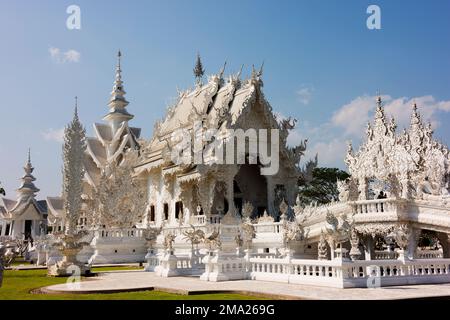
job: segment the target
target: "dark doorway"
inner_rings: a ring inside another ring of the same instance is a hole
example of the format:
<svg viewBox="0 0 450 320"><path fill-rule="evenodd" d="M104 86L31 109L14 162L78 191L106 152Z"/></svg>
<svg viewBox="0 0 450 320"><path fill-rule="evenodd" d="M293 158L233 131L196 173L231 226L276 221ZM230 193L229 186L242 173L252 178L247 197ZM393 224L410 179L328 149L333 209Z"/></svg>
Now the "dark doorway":
<svg viewBox="0 0 450 320"><path fill-rule="evenodd" d="M32 224L32 220L25 220L25 229L24 233L25 235L25 239L27 240L31 239Z"/></svg>
<svg viewBox="0 0 450 320"><path fill-rule="evenodd" d="M179 201L175 203L175 217L176 219L180 219L181 216L182 218L183 212L183 203L180 201Z"/></svg>
<svg viewBox="0 0 450 320"><path fill-rule="evenodd" d="M264 212L267 207L267 184L266 179L260 172L260 166L256 164L243 164L234 179L235 184L234 195L234 200L236 207L241 212L243 204L249 200L256 209L254 215L256 215L260 212Z"/></svg>
<svg viewBox="0 0 450 320"><path fill-rule="evenodd" d="M164 207L163 205L164 211L164 219L166 222L169 218L169 207L168 203L164 203Z"/></svg>
<svg viewBox="0 0 450 320"><path fill-rule="evenodd" d="M156 206L152 205L150 207L150 221L153 222L155 221L155 207Z"/></svg>

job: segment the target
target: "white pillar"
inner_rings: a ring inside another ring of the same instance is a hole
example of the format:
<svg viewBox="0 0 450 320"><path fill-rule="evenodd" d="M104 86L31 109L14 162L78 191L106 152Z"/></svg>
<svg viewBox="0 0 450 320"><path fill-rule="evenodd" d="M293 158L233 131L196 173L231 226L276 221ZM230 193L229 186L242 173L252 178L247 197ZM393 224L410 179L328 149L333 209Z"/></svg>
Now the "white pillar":
<svg viewBox="0 0 450 320"><path fill-rule="evenodd" d="M15 239L22 239L23 237L25 225L23 220L13 220L11 223L11 228L12 230L10 234Z"/></svg>
<svg viewBox="0 0 450 320"><path fill-rule="evenodd" d="M407 251L407 257L410 259L414 259L418 243L419 238L421 231L420 229L416 229L412 228L408 243Z"/></svg>
<svg viewBox="0 0 450 320"><path fill-rule="evenodd" d="M366 260L373 260L374 258L374 240L371 235L367 235L364 240L365 259Z"/></svg>
<svg viewBox="0 0 450 320"><path fill-rule="evenodd" d="M440 243L442 247L443 253L443 258L450 258L450 234L438 233L438 238Z"/></svg>

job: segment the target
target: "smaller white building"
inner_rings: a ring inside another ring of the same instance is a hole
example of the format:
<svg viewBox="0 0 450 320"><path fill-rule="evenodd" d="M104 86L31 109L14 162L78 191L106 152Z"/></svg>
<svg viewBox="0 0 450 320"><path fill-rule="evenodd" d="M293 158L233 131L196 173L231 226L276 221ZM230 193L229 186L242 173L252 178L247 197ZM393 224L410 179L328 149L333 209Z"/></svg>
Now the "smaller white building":
<svg viewBox="0 0 450 320"><path fill-rule="evenodd" d="M22 182L17 192L17 200L2 198L0 205L0 236L5 237L10 237L13 239L25 239L30 240L35 238L46 232L47 220L47 204L45 200L36 201L35 197L39 190L34 184L35 178L32 174L34 169L32 165L29 152L27 161L24 168L25 174L21 177Z"/></svg>

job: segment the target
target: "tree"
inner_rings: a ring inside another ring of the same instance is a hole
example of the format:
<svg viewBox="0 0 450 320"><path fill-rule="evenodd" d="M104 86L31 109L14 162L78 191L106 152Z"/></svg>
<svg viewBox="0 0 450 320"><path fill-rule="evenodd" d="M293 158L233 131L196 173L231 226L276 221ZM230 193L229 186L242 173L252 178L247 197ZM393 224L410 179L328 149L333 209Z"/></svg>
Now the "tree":
<svg viewBox="0 0 450 320"><path fill-rule="evenodd" d="M1 185L1 181L0 184L0 194L3 194L1 195L6 196L6 193L4 189Z"/></svg>
<svg viewBox="0 0 450 320"><path fill-rule="evenodd" d="M319 168L314 169L312 173L312 180L308 183L301 183L299 187L299 196L302 203L309 204L316 202L319 204L325 204L333 201L337 201L339 193L337 186L337 180L344 180L350 177L348 173L337 168Z"/></svg>

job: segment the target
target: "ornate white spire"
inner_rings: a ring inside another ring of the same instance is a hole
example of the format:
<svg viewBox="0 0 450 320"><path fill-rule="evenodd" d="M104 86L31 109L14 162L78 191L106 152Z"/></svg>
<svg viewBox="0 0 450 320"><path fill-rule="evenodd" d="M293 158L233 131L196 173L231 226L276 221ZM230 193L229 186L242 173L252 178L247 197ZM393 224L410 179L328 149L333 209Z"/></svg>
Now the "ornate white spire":
<svg viewBox="0 0 450 320"><path fill-rule="evenodd" d="M380 94L378 91L376 101L377 107L376 109L377 111L382 109L383 105L382 99Z"/></svg>
<svg viewBox="0 0 450 320"><path fill-rule="evenodd" d="M34 169L34 168L31 163L31 161L30 148L28 151L28 158L26 163L24 167L25 174L21 177L22 183L19 189L17 190L18 194L18 198L21 200L27 200L31 198L34 198L36 193L40 190L35 186L33 182L36 180L32 173Z"/></svg>
<svg viewBox="0 0 450 320"><path fill-rule="evenodd" d="M421 120L420 115L418 112L418 109L417 104L415 101L412 106L411 123L411 127L418 126L421 124Z"/></svg>
<svg viewBox="0 0 450 320"><path fill-rule="evenodd" d="M63 152L63 160L64 164L63 169L63 191L64 209L66 217L66 233L72 233L76 231L77 221L80 215L82 199L81 200L82 190L82 181L84 174L83 160L86 148L85 130L78 118L77 106L76 104L73 119L69 125L65 129Z"/></svg>
<svg viewBox="0 0 450 320"><path fill-rule="evenodd" d="M126 108L129 103L126 99L125 96L126 93L124 89L123 84L121 72L121 57L122 55L119 49L117 56L118 61L116 67L115 75L115 79L110 99L108 105L110 109L108 114L104 118L104 120L112 123L114 128L118 127L118 125L124 121L127 121L135 117L129 113Z"/></svg>
<svg viewBox="0 0 450 320"><path fill-rule="evenodd" d="M369 122L368 132L368 136L373 138L372 134L380 139L383 139L383 137L388 131L388 125L386 117L384 111L382 99L380 94L378 94L376 101L377 106L376 109L375 114L375 118L373 124L374 125L370 127L370 123Z"/></svg>

